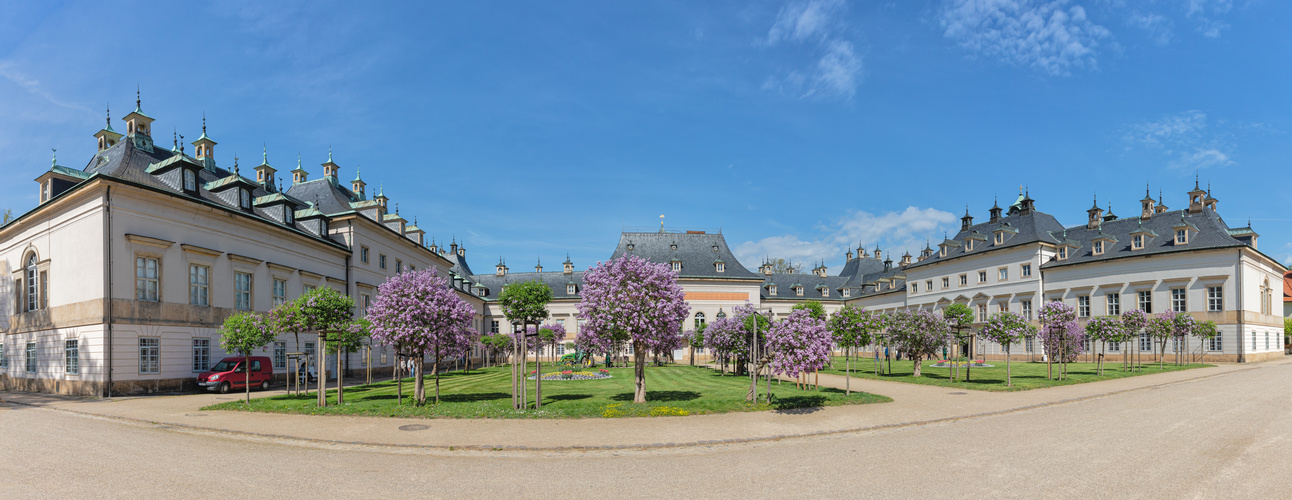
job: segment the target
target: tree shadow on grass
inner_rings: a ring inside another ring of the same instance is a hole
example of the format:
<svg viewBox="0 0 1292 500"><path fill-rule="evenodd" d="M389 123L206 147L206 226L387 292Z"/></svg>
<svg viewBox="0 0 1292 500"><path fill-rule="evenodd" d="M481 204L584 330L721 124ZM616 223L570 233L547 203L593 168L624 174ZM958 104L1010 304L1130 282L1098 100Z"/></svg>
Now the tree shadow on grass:
<svg viewBox="0 0 1292 500"><path fill-rule="evenodd" d="M489 392L485 393L447 394L441 393L440 398L441 402L474 402L496 400L510 398L510 394L497 392ZM398 396L391 394L370 396L363 399L372 400L395 400ZM428 401L433 401L434 397L433 389L427 391L427 395ZM414 399L411 392L404 394L403 398L411 400Z"/></svg>
<svg viewBox="0 0 1292 500"><path fill-rule="evenodd" d="M827 396L817 395L804 395L802 396L776 397L773 402L773 408L777 413L788 414L807 414L819 411L827 399Z"/></svg>
<svg viewBox="0 0 1292 500"><path fill-rule="evenodd" d="M589 394L559 394L557 395L545 396L544 399L548 401L559 401L578 400L587 399L593 397Z"/></svg>
<svg viewBox="0 0 1292 500"><path fill-rule="evenodd" d="M646 399L651 402L690 401L700 398L700 393L695 391L648 391L646 393ZM632 401L634 396L632 392L620 393L609 398L615 401Z"/></svg>

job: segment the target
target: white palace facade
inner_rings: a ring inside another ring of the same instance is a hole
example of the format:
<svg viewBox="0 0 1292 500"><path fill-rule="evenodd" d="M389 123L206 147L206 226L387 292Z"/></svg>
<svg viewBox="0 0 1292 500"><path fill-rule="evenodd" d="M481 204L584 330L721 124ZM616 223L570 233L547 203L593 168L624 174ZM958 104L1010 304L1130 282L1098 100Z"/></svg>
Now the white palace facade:
<svg viewBox="0 0 1292 500"><path fill-rule="evenodd" d="M313 287L331 287L354 298L361 316L382 281L402 269L437 269L476 310L475 328L483 334L512 328L495 301L507 283L538 279L552 287L551 320L564 323L571 341L581 326L576 316L583 275L568 258L559 269L512 272L502 260L488 273L472 272L465 248L455 241L445 248L427 241L424 231L400 215L381 190L372 195L358 175L346 184L330 155L313 181L298 161L285 184L266 156L244 176L236 159L231 169L215 164L215 143L203 130L190 153L177 139L169 150L153 141L150 117L137 107L123 118L126 134L115 132L110 123L95 134L97 152L82 169L54 165L37 179L41 202L0 229L0 389L91 395L116 395L192 388L195 374L227 354L219 348L218 329L225 318L238 311L267 311ZM1185 209L1173 210L1146 195L1138 215L1122 218L1092 206L1085 225L1066 228L1023 193L1008 209L993 207L986 222L977 223L966 213L959 233L896 262L877 248L847 253L844 269L834 276L822 265L806 273L776 273L765 263L752 271L736 259L719 231L624 231L610 257L633 254L674 267L692 309L688 327L722 317L746 302L781 317L800 301L817 300L832 312L847 303L883 311L911 308L937 309L956 302L971 306L980 320L1005 309L1033 319L1043 301L1060 300L1075 307L1083 319L1138 308L1149 311L1178 310L1221 325L1219 340L1187 349L1206 361L1249 362L1281 357L1283 311L1272 298L1287 269L1257 249L1257 235L1250 227L1230 228L1217 212L1217 200L1195 184ZM289 352L312 351L316 341L310 335L283 335L264 350L282 374ZM371 360L374 370L389 372L394 350L374 345ZM368 356L350 355L345 361L350 370L367 370ZM1024 360L1035 346L1019 344L1010 351ZM998 357L1002 347L983 343L978 351Z"/></svg>

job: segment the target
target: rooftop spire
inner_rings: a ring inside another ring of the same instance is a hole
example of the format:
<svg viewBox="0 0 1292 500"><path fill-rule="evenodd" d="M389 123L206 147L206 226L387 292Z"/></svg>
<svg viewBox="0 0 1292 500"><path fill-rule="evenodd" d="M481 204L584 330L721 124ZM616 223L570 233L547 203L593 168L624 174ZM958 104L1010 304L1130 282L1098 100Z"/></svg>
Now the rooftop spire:
<svg viewBox="0 0 1292 500"><path fill-rule="evenodd" d="M267 144L262 143L262 163L264 164L268 164L267 161Z"/></svg>
<svg viewBox="0 0 1292 500"><path fill-rule="evenodd" d="M332 162L332 148L329 144L328 157L328 161L331 162Z"/></svg>
<svg viewBox="0 0 1292 500"><path fill-rule="evenodd" d="M140 87L138 83L137 85L137 91L136 108L135 112L141 112L141 96Z"/></svg>
<svg viewBox="0 0 1292 500"><path fill-rule="evenodd" d="M239 158L235 153L235 158L234 169L235 175L240 175L239 170L239 166L238 164Z"/></svg>
<svg viewBox="0 0 1292 500"><path fill-rule="evenodd" d="M110 104L105 107L105 119L106 123L105 130L112 130L111 126L110 109Z"/></svg>
<svg viewBox="0 0 1292 500"><path fill-rule="evenodd" d="M356 176L354 180L357 181L361 181L360 170L359 166L360 165L356 164Z"/></svg>
<svg viewBox="0 0 1292 500"><path fill-rule="evenodd" d="M1195 190L1199 190L1200 189L1199 182L1199 177L1197 172L1195 172Z"/></svg>
<svg viewBox="0 0 1292 500"><path fill-rule="evenodd" d="M205 114L203 111L202 124L202 135L205 136L207 131Z"/></svg>
<svg viewBox="0 0 1292 500"><path fill-rule="evenodd" d="M51 163L54 167L55 166L57 165L56 160L56 148L51 148L52 154L52 158Z"/></svg>

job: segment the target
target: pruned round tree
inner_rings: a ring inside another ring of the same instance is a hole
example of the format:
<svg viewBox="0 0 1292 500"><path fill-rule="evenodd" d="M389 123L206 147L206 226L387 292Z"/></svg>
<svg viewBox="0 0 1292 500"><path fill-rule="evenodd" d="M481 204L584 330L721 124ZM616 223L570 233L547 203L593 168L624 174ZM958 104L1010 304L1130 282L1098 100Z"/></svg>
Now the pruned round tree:
<svg viewBox="0 0 1292 500"><path fill-rule="evenodd" d="M518 410L528 407L525 372L528 358L526 347L530 345L524 337L530 332L529 326L538 324L549 317L547 306L551 299L551 288L537 279L505 285L498 298L498 303L506 317L511 321L520 324L521 328L515 332L516 338L514 344L516 351L513 364L513 407ZM535 408L541 408L541 360L536 357L536 384Z"/></svg>
<svg viewBox="0 0 1292 500"><path fill-rule="evenodd" d="M845 305L830 316L828 327L833 338L834 344L844 348L846 361L845 374L845 395L850 394L850 378L852 357L856 355L856 349L870 344L874 336L880 329L881 325L876 314L863 308L852 305Z"/></svg>
<svg viewBox="0 0 1292 500"><path fill-rule="evenodd" d="M1066 378L1066 364L1077 359L1083 348L1084 335L1077 322L1075 309L1068 305L1058 301L1051 301L1042 306L1038 314L1038 318L1042 326L1039 333L1047 359L1047 376L1053 379L1052 364L1056 359L1061 363L1060 378Z"/></svg>
<svg viewBox="0 0 1292 500"><path fill-rule="evenodd" d="M367 319L372 323L372 337L381 341L398 346L420 359L429 354L434 361L436 386L434 399L437 405L440 400L440 379L438 365L442 359L466 355L475 342L471 324L476 312L448 284L446 279L438 276L435 268L405 272L392 276L379 286L377 295L368 311ZM415 394L417 405L422 406L426 400L422 363L416 363Z"/></svg>
<svg viewBox="0 0 1292 500"><path fill-rule="evenodd" d="M922 310L914 312L903 310L888 314L887 323L892 340L914 362L913 377L920 377L923 357L934 355L947 342L951 335L950 328L940 313Z"/></svg>
<svg viewBox="0 0 1292 500"><path fill-rule="evenodd" d="M327 340L327 336L348 329L351 325L354 303L352 298L341 293L330 287L320 287L308 291L289 303L281 305L273 311L278 328L293 332L312 332L318 334L319 350L314 363L318 373L318 406L326 406L326 368L324 364ZM343 389L341 385L341 375L338 370L338 403L343 399Z"/></svg>
<svg viewBox="0 0 1292 500"><path fill-rule="evenodd" d="M1100 351L1097 361L1097 375L1102 375L1103 367L1104 351L1108 342L1120 342L1124 330L1119 318L1115 316L1100 316L1089 320L1085 327L1086 338L1091 340L1100 342Z"/></svg>
<svg viewBox="0 0 1292 500"><path fill-rule="evenodd" d="M241 354L244 358L243 371L245 375L246 403L250 402L249 394L251 369L250 356L252 351L265 346L274 340L277 335L272 326L264 317L255 313L247 312L233 315L226 319L219 330L221 347L227 352Z"/></svg>
<svg viewBox="0 0 1292 500"><path fill-rule="evenodd" d="M1007 379L1007 387L1012 386L1012 376L1010 364L1010 356L1011 346L1036 333L1036 328L1020 315L1006 311L993 315L984 326L981 333L988 340L996 343L1004 347L1006 357Z"/></svg>
<svg viewBox="0 0 1292 500"><path fill-rule="evenodd" d="M1148 314L1141 310L1137 309L1132 309L1121 314L1122 332L1121 339L1123 350L1123 368L1128 370L1132 362L1130 353L1131 353L1132 342L1136 340L1139 336L1141 331L1145 328L1148 322Z"/></svg>
<svg viewBox="0 0 1292 500"><path fill-rule="evenodd" d="M585 285L579 307L579 316L586 321L581 329L588 331L594 341L608 351L616 344L626 342L633 347L635 384L634 403L646 403L645 376L646 355L649 351L677 345L682 323L687 317L690 309L685 300L682 288L677 282L677 275L668 265L652 263L638 256L626 255L590 268L583 277Z"/></svg>

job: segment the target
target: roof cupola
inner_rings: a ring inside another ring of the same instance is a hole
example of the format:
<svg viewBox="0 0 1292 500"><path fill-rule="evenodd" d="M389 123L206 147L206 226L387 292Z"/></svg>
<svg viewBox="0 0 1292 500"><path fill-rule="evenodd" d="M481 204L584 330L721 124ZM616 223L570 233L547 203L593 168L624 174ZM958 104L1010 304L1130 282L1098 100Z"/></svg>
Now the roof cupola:
<svg viewBox="0 0 1292 500"><path fill-rule="evenodd" d="M120 139L122 135L114 131L111 126L110 119L110 110L108 108L105 128L97 132L94 136L97 140L98 147L98 151L101 152L115 145Z"/></svg>

